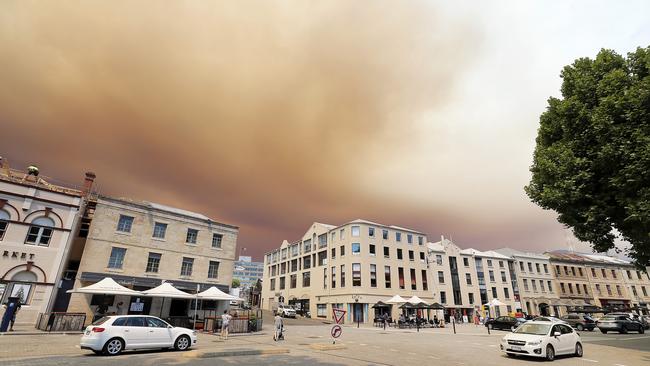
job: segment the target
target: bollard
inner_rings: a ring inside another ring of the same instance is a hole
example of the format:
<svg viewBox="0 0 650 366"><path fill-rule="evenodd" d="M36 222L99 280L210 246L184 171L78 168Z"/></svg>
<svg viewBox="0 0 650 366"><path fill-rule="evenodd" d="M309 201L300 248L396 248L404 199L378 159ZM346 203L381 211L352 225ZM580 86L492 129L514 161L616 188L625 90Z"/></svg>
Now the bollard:
<svg viewBox="0 0 650 366"><path fill-rule="evenodd" d="M456 330L455 321L452 322L453 326L453 330L454 334L456 334Z"/></svg>

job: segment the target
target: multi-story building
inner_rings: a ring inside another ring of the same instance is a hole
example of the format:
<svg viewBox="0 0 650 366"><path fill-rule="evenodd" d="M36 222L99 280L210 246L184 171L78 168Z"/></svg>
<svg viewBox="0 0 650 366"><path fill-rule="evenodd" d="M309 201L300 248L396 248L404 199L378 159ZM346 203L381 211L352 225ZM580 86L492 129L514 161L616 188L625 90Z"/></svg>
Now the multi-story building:
<svg viewBox="0 0 650 366"><path fill-rule="evenodd" d="M521 311L521 305L516 295L516 275L510 269L508 265L510 258L506 256L493 251L487 251L483 252L472 248L461 250L461 254L471 256L470 265L473 262L478 280L480 301L484 305L495 299L506 305L498 306L494 306L489 310L492 316L499 316Z"/></svg>
<svg viewBox="0 0 650 366"><path fill-rule="evenodd" d="M487 300L487 294L484 280L480 282L476 270L476 259L470 254L465 252L452 242L443 237L440 242L428 243L429 270L432 278L434 300L445 306L445 320L452 316L465 316L468 321L472 319L473 315L482 308L480 285Z"/></svg>
<svg viewBox="0 0 650 366"><path fill-rule="evenodd" d="M109 276L119 283L135 290L146 290L160 285L163 281L172 283L174 287L193 293L215 286L228 293L232 277L238 231L237 227L217 222L201 214L148 202L139 202L102 196L97 199L89 226L84 234L87 238L80 242L82 255L78 267L74 289L89 285ZM91 295L75 293L70 299L68 308L69 312L86 312L90 321L101 302L108 306L108 313L117 312L133 314L144 313L165 316L186 316L192 311L190 300L174 299L165 301L161 298ZM216 310L221 310L228 305L219 301Z"/></svg>
<svg viewBox="0 0 650 366"><path fill-rule="evenodd" d="M512 258L512 266L517 278L517 284L522 310L528 314L533 315L559 315L552 306L558 305L559 295L556 287L552 268L548 256L540 254L523 252L510 248L502 248L494 251Z"/></svg>
<svg viewBox="0 0 650 366"><path fill-rule="evenodd" d="M406 298L416 295L428 303L433 301L430 277L426 262L427 250L425 234L415 230L375 223L363 220L356 220L339 226L315 223L309 228L300 240L293 242L284 241L278 249L266 254L264 264L264 278L262 292L262 308L273 310L279 303L295 304L301 311L310 310L311 316L332 319L332 307L347 309L347 322L371 322L376 314L372 306L380 301L385 301L396 294ZM391 315L395 318L402 311L396 306L392 306Z"/></svg>
<svg viewBox="0 0 650 366"><path fill-rule="evenodd" d="M631 308L637 310L646 315L650 314L650 278L647 272L643 272L637 269L630 264L623 267L623 281L627 288L632 300Z"/></svg>
<svg viewBox="0 0 650 366"><path fill-rule="evenodd" d="M554 307L555 312L559 314L563 314L575 307L591 305L595 305L593 293L590 280L588 276L588 271L585 265L585 259L582 255L572 252L561 250L544 253L549 256L549 259L552 266L557 287L559 290L559 295L560 299Z"/></svg>
<svg viewBox="0 0 650 366"><path fill-rule="evenodd" d="M235 265L233 273L233 279L239 280L241 288L249 288L255 284L257 280L262 278L263 274L264 266L264 262L253 262L252 257L248 256L239 256L239 260L235 262Z"/></svg>
<svg viewBox="0 0 650 366"><path fill-rule="evenodd" d="M583 258L583 262L587 270L587 274L589 279L594 300L596 305L608 310L627 309L631 308L632 303L631 288L626 286L624 273L625 269L633 269L632 265L624 260L603 255L587 254L580 254Z"/></svg>
<svg viewBox="0 0 650 366"><path fill-rule="evenodd" d="M0 300L4 305L10 297L18 297L22 305L15 323L34 325L39 313L45 313L52 310L62 274L62 268L69 255L73 233L76 231L80 211L85 203L84 196L90 191L95 175L87 172L84 188L80 190L52 183L40 176L37 167L30 167L27 172L10 169L5 161L0 158Z"/></svg>

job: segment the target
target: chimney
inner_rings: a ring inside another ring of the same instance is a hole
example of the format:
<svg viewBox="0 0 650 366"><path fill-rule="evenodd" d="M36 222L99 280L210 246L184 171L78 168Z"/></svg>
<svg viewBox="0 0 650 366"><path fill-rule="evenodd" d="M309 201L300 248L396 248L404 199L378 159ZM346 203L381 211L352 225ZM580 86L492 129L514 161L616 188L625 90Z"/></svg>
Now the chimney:
<svg viewBox="0 0 650 366"><path fill-rule="evenodd" d="M96 177L95 173L91 172L86 172L83 186L82 190L82 194L84 197L89 195L88 194L91 192L94 181Z"/></svg>

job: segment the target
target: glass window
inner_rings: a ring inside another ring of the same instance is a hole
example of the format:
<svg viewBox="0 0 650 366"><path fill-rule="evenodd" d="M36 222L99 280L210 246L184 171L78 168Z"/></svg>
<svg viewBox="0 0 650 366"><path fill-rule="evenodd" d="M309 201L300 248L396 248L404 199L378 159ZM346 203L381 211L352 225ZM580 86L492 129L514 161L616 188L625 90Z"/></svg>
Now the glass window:
<svg viewBox="0 0 650 366"><path fill-rule="evenodd" d="M395 235L396 236L396 240L397 242L401 242L401 232L396 232Z"/></svg>
<svg viewBox="0 0 650 366"><path fill-rule="evenodd" d="M382 230L382 236L384 240L388 240L389 238L389 234L388 230Z"/></svg>
<svg viewBox="0 0 650 366"><path fill-rule="evenodd" d="M402 260L403 258L403 254L402 249L399 249L398 247L397 252L397 258L398 260Z"/></svg>
<svg viewBox="0 0 650 366"><path fill-rule="evenodd" d="M292 274L291 276L290 274L290 288L295 289L297 285L297 276L296 274Z"/></svg>
<svg viewBox="0 0 650 366"><path fill-rule="evenodd" d="M311 257L312 256L308 255L304 257L303 258L303 269L307 269L311 268Z"/></svg>
<svg viewBox="0 0 650 366"><path fill-rule="evenodd" d="M492 267L492 260L488 259L487 261L487 265L488 267Z"/></svg>
<svg viewBox="0 0 650 366"><path fill-rule="evenodd" d="M180 275L183 276L190 276L192 275L193 265L194 259L193 258L183 257L182 262Z"/></svg>
<svg viewBox="0 0 650 366"><path fill-rule="evenodd" d="M470 293L468 294L469 298L469 304L472 305L474 304L474 294L472 293Z"/></svg>
<svg viewBox="0 0 650 366"><path fill-rule="evenodd" d="M213 233L212 240L212 248L220 248L222 247L222 243L223 235L218 233Z"/></svg>
<svg viewBox="0 0 650 366"><path fill-rule="evenodd" d="M399 288L401 289L405 289L404 270L402 267L398 267L398 272Z"/></svg>
<svg viewBox="0 0 650 366"><path fill-rule="evenodd" d="M466 273L466 281L467 285L471 285L472 284L471 275L472 274Z"/></svg>
<svg viewBox="0 0 650 366"><path fill-rule="evenodd" d="M463 264L465 267L469 267L469 259L467 258L463 258Z"/></svg>
<svg viewBox="0 0 650 366"><path fill-rule="evenodd" d="M273 277L270 281L270 288L273 292L275 290L276 286L275 287L276 279L274 278Z"/></svg>
<svg viewBox="0 0 650 366"><path fill-rule="evenodd" d="M423 287L423 291L428 291L427 270L422 270L421 272Z"/></svg>
<svg viewBox="0 0 650 366"><path fill-rule="evenodd" d="M498 297L497 295L497 291L496 287L492 287L492 294L493 298L497 298Z"/></svg>
<svg viewBox="0 0 650 366"><path fill-rule="evenodd" d="M31 222L32 224L29 229L25 242L27 244L36 244L40 246L48 246L52 235L54 225L54 221L52 219L45 217L40 217Z"/></svg>
<svg viewBox="0 0 650 366"><path fill-rule="evenodd" d="M0 240L2 240L5 234L8 224L9 219L10 221L10 216L8 212L0 209Z"/></svg>
<svg viewBox="0 0 650 366"><path fill-rule="evenodd" d="M499 266L500 268L504 268L504 262L503 261L499 261Z"/></svg>
<svg viewBox="0 0 650 366"><path fill-rule="evenodd" d="M425 260L425 254L424 252L420 252L419 255L421 261L424 262Z"/></svg>
<svg viewBox="0 0 650 366"><path fill-rule="evenodd" d="M214 279L218 278L218 274L219 268L220 263L217 261L209 261L208 272L208 278L213 279Z"/></svg>
<svg viewBox="0 0 650 366"><path fill-rule="evenodd" d="M375 233L375 228L373 227L369 227L368 230L368 234L370 237L374 237Z"/></svg>
<svg viewBox="0 0 650 366"><path fill-rule="evenodd" d="M440 291L440 300L441 304L446 304L447 300L446 302L446 292L444 291Z"/></svg>
<svg viewBox="0 0 650 366"><path fill-rule="evenodd" d="M438 255L440 254L436 255L436 264L438 265L442 265L443 261L442 255Z"/></svg>
<svg viewBox="0 0 650 366"><path fill-rule="evenodd" d="M524 265L524 263L520 261L519 263L520 271L525 272Z"/></svg>
<svg viewBox="0 0 650 366"><path fill-rule="evenodd" d="M505 271L501 271L501 278L503 283L506 283L507 281L506 275Z"/></svg>
<svg viewBox="0 0 650 366"><path fill-rule="evenodd" d="M422 236L418 236L418 243L419 245L423 245L424 243L423 238Z"/></svg>
<svg viewBox="0 0 650 366"><path fill-rule="evenodd" d="M445 284L444 275L443 271L438 271L438 280L440 284L444 284L444 282Z"/></svg>
<svg viewBox="0 0 650 366"><path fill-rule="evenodd" d="M412 290L416 290L417 289L416 280L416 270L414 269L410 269L410 273L411 285Z"/></svg>
<svg viewBox="0 0 650 366"><path fill-rule="evenodd" d="M336 248L331 248L331 259L335 259L336 257ZM373 249L375 248L371 248L372 251ZM372 254L372 253L371 251L371 256Z"/></svg>
<svg viewBox="0 0 650 366"><path fill-rule="evenodd" d="M385 258L389 258L390 256L390 252L389 254L390 250L389 247L385 246L383 247L384 257Z"/></svg>
<svg viewBox="0 0 650 366"><path fill-rule="evenodd" d="M195 244L196 244L198 235L198 230L194 229L188 228L186 238L186 243Z"/></svg>
<svg viewBox="0 0 650 366"><path fill-rule="evenodd" d="M385 288L391 288L391 273L390 266L385 266Z"/></svg>
<svg viewBox="0 0 650 366"><path fill-rule="evenodd" d="M317 317L326 317L327 315L327 304L317 304Z"/></svg>
<svg viewBox="0 0 650 366"><path fill-rule="evenodd" d="M340 283L340 287L345 287L345 265L341 265L340 268L340 272L341 278Z"/></svg>
<svg viewBox="0 0 650 366"><path fill-rule="evenodd" d="M407 242L408 244L412 244L413 242L413 235L411 234L407 234Z"/></svg>
<svg viewBox="0 0 650 366"><path fill-rule="evenodd" d="M370 283L371 287L377 287L376 264L371 264L370 267Z"/></svg>
<svg viewBox="0 0 650 366"><path fill-rule="evenodd" d="M352 226L351 229L351 233L352 237L359 237L360 235L360 227L358 226Z"/></svg>
<svg viewBox="0 0 650 366"><path fill-rule="evenodd" d="M310 287L310 271L307 271L302 273L302 287Z"/></svg>
<svg viewBox="0 0 650 366"><path fill-rule="evenodd" d="M340 247L340 256L343 257L345 256L345 246L343 245L341 246Z"/></svg>
<svg viewBox="0 0 650 366"><path fill-rule="evenodd" d="M126 326L128 318L124 317L120 317L120 318L115 319L112 324L112 326ZM104 320L104 322L109 319L108 317L105 317L99 320L105 319ZM95 324L98 322L94 323L92 324L95 325L99 325L99 324ZM99 323L102 324L103 322L102 323Z"/></svg>
<svg viewBox="0 0 650 366"><path fill-rule="evenodd" d="M159 271L159 267L161 256L161 254L157 253L149 253L149 255L146 267L146 272L151 273L156 273Z"/></svg>
<svg viewBox="0 0 650 366"><path fill-rule="evenodd" d="M353 255L357 255L360 254L360 243L352 243L352 253Z"/></svg>
<svg viewBox="0 0 650 366"><path fill-rule="evenodd" d="M124 257L125 257L126 249L124 248L112 247L112 248L107 267L110 268L116 269L120 269L123 267Z"/></svg>
<svg viewBox="0 0 650 366"><path fill-rule="evenodd" d="M543 264L544 271L547 275L549 273L548 266L547 264Z"/></svg>
<svg viewBox="0 0 650 366"><path fill-rule="evenodd" d="M281 290L285 289L286 281L285 277L280 277L279 280L279 289Z"/></svg>
<svg viewBox="0 0 650 366"><path fill-rule="evenodd" d="M332 266L331 269L331 288L336 288L336 267Z"/></svg>
<svg viewBox="0 0 650 366"><path fill-rule="evenodd" d="M494 272L491 270L489 270L489 278L491 282L495 282Z"/></svg>
<svg viewBox="0 0 650 366"><path fill-rule="evenodd" d="M153 237L155 238L164 239L166 234L167 225L168 224L164 223L155 222L154 226Z"/></svg>
<svg viewBox="0 0 650 366"><path fill-rule="evenodd" d="M130 327L143 327L147 326L145 322L145 318L143 317L130 317L128 318L127 319L127 326Z"/></svg>
<svg viewBox="0 0 650 366"><path fill-rule="evenodd" d="M117 229L117 231L129 233L131 232L132 226L134 219L134 217L124 215L120 215L118 222Z"/></svg>
<svg viewBox="0 0 650 366"><path fill-rule="evenodd" d="M409 259L410 261L414 261L414 251L410 250L408 251L409 255Z"/></svg>
<svg viewBox="0 0 650 366"><path fill-rule="evenodd" d="M356 287L361 286L361 264L359 263L353 263L352 265L353 277L353 281L352 285Z"/></svg>
<svg viewBox="0 0 650 366"><path fill-rule="evenodd" d="M150 317L145 317L148 327L163 328L167 328L168 324L161 320L161 319Z"/></svg>
<svg viewBox="0 0 650 366"><path fill-rule="evenodd" d="M376 248L375 250L375 246L374 244L370 244L369 247L369 253L371 256L375 256L376 252L375 253Z"/></svg>

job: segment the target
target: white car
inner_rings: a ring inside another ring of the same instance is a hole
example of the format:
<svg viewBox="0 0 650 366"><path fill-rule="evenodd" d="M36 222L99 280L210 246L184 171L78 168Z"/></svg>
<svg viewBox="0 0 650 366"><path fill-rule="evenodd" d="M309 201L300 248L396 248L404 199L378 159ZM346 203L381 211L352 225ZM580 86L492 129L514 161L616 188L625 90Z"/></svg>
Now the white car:
<svg viewBox="0 0 650 366"><path fill-rule="evenodd" d="M129 315L125 316L109 316L101 318L86 328L80 342L81 349L88 349L98 354L103 354L112 356L120 354L124 350L162 348L174 348L180 351L185 351L197 343L196 332L187 328L175 327L156 317L137 315Z"/></svg>
<svg viewBox="0 0 650 366"><path fill-rule="evenodd" d="M564 322L546 321L534 321L525 323L512 332L503 337L500 346L501 350L511 357L519 355L545 358L546 360L550 361L554 360L556 355L563 355L572 354L578 357L583 357L583 348L580 336L573 328Z"/></svg>
<svg viewBox="0 0 650 366"><path fill-rule="evenodd" d="M296 318L296 310L290 305L279 305L276 314L282 316L280 317L285 317Z"/></svg>

